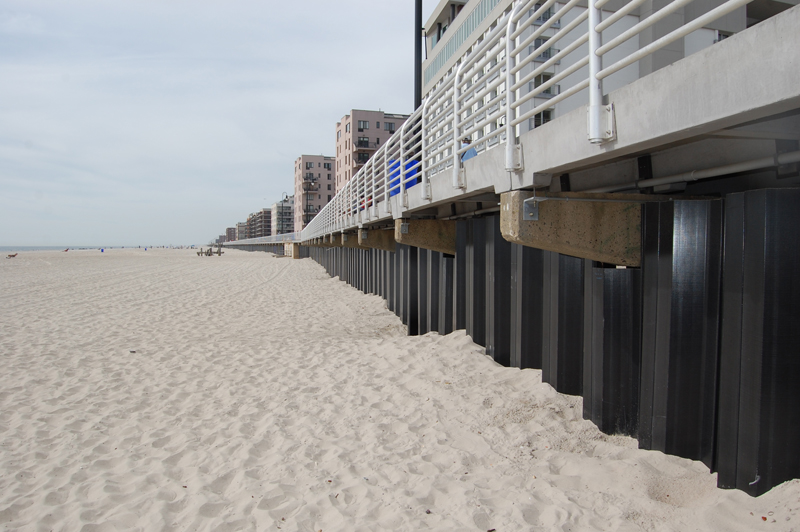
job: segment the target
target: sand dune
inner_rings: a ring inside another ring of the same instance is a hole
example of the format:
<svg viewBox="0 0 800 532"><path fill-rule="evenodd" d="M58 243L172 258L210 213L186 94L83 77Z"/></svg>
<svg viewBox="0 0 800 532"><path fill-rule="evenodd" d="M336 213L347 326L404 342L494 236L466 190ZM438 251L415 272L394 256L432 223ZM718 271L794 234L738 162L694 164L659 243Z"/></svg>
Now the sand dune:
<svg viewBox="0 0 800 532"><path fill-rule="evenodd" d="M581 417L581 399L559 395L534 371L499 367L461 331L445 336L406 337L401 323L377 296L367 296L328 276L314 261L277 258L267 254L228 251L221 257L197 257L193 250L122 250L25 253L0 265L0 525L5 530L203 530L366 531L370 530L701 531L800 531L800 481L785 483L757 500L737 491L717 490L715 477L700 463L638 449L633 438L605 436Z"/></svg>

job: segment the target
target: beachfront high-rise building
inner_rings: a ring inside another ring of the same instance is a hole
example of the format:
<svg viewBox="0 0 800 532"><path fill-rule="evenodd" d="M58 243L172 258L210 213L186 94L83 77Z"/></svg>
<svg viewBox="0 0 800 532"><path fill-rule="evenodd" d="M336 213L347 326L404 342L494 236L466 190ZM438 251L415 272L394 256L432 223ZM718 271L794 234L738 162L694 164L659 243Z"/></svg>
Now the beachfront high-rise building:
<svg viewBox="0 0 800 532"><path fill-rule="evenodd" d="M336 161L334 157L319 155L302 155L296 159L294 166L294 187L295 191L294 212L294 231L301 231L313 218L333 197L336 193L336 188L334 176L334 166Z"/></svg>
<svg viewBox="0 0 800 532"><path fill-rule="evenodd" d="M380 111L371 111L354 109L337 123L335 128L336 164L336 189L340 191L344 184L348 182L369 159L395 132L399 130L410 115L391 114Z"/></svg>
<svg viewBox="0 0 800 532"><path fill-rule="evenodd" d="M271 208L271 234L274 236L294 232L294 196L285 196L282 200L273 204Z"/></svg>
<svg viewBox="0 0 800 532"><path fill-rule="evenodd" d="M271 236L271 209L265 208L249 215L247 221L247 238L257 238Z"/></svg>
<svg viewBox="0 0 800 532"><path fill-rule="evenodd" d="M230 242L233 241L237 240L236 233L236 228L234 227L229 227L231 228L226 228L226 241Z"/></svg>
<svg viewBox="0 0 800 532"><path fill-rule="evenodd" d="M236 240L243 240L248 238L247 233L247 222L240 222L236 224Z"/></svg>

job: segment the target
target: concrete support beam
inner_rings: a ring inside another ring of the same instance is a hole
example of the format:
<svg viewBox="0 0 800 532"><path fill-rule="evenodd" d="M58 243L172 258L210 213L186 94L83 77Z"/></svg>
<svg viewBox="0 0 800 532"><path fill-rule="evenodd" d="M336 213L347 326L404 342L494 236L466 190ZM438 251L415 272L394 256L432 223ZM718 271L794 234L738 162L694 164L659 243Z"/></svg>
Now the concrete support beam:
<svg viewBox="0 0 800 532"><path fill-rule="evenodd" d="M445 220L421 220L399 219L395 222L394 238L399 243L453 255L456 251L456 222ZM407 224L407 232L403 232L403 224Z"/></svg>
<svg viewBox="0 0 800 532"><path fill-rule="evenodd" d="M284 243L284 255L290 257L294 259L300 259L301 257L300 248L300 244L296 243Z"/></svg>
<svg viewBox="0 0 800 532"><path fill-rule="evenodd" d="M395 252L396 246L394 231L390 229L380 230L382 229L374 230L359 229L358 234L358 243L361 247L377 249L386 251Z"/></svg>
<svg viewBox="0 0 800 532"><path fill-rule="evenodd" d="M367 247L359 245L359 239L357 233L343 233L340 235L341 241L341 246L354 249L370 249Z"/></svg>
<svg viewBox="0 0 800 532"><path fill-rule="evenodd" d="M501 195L501 229L504 238L513 243L606 263L629 266L641 266L641 195L566 193L547 193L552 197L574 198L579 201L549 200L539 202L539 221L523 221L524 201L534 195L530 191L512 191ZM591 201L580 201L588 199L598 200L614 198L615 202ZM628 198L631 202L620 202Z"/></svg>

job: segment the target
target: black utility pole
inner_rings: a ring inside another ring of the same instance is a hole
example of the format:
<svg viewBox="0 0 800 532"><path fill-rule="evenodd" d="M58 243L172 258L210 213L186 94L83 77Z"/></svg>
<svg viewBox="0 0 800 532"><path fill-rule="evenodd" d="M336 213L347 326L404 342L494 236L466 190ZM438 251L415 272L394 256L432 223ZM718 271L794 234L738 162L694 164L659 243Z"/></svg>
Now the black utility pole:
<svg viewBox="0 0 800 532"><path fill-rule="evenodd" d="M415 55L414 68L414 110L420 107L422 99L422 63L421 59L422 55L422 0L416 0L415 15L414 44Z"/></svg>

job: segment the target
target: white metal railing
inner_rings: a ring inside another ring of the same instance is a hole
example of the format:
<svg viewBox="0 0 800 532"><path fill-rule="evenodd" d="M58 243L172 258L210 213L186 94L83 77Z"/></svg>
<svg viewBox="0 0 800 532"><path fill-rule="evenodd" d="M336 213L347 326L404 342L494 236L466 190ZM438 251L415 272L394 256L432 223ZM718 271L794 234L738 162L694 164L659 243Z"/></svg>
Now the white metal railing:
<svg viewBox="0 0 800 532"><path fill-rule="evenodd" d="M436 46L440 54L449 54L471 39L468 49L426 95L424 102L302 231L301 241L356 228L377 220L402 217L408 205L408 193L418 190L422 200L431 201L446 199L432 197L432 183L446 182L449 176L455 189L466 187L462 164L463 155L473 149L478 153L505 143L505 169L510 172L522 171L522 163L517 144L522 123L578 93L588 89L587 141L600 144L614 139L613 107L603 104L603 80L623 68L747 4L750 0L730 0L649 44L622 56L620 45L639 35L642 31L688 4L692 0L675 0L627 29L616 26L645 0L630 0L615 12L601 10L611 0L588 0L588 8L578 5L583 0L482 0L463 18L462 26L448 32L450 39ZM611 52L615 54L613 64L603 66L603 57ZM550 76L537 86L532 81L545 72ZM465 37L465 32L475 30L481 24L488 29ZM433 64L438 70L449 56L443 59ZM549 72L556 63L561 65L558 72ZM465 146L459 142L467 136L471 139ZM486 26L490 10L495 18ZM604 33L611 38L603 45Z"/></svg>
<svg viewBox="0 0 800 532"><path fill-rule="evenodd" d="M301 238L301 232L288 233L270 236L231 241L223 243L223 246L249 245L258 244L275 244L287 242L299 242Z"/></svg>

